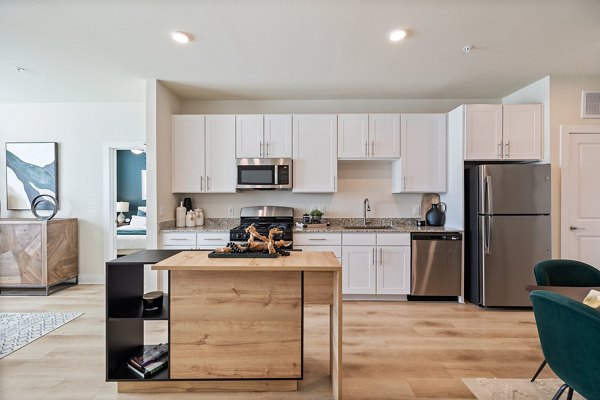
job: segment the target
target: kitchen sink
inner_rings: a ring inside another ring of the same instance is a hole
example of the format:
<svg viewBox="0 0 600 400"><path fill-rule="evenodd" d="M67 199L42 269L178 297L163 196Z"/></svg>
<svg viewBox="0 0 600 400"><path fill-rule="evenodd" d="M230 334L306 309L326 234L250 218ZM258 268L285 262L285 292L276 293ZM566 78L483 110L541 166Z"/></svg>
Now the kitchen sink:
<svg viewBox="0 0 600 400"><path fill-rule="evenodd" d="M395 227L388 225L383 226L379 225L374 226L368 225L359 225L355 226L343 226L344 229L355 230L363 229L366 230L386 230L395 229Z"/></svg>

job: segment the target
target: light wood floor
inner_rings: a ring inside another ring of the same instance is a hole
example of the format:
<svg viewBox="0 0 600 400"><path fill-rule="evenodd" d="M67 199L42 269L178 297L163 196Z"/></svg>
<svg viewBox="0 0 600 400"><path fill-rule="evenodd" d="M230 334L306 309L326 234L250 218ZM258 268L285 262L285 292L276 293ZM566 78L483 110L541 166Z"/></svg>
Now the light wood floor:
<svg viewBox="0 0 600 400"><path fill-rule="evenodd" d="M474 399L460 378L469 377L530 378L542 359L534 319L530 311L483 310L473 306L447 302L344 302L343 399ZM283 393L246 393L158 394L147 395L117 394L115 383L105 383L104 285L80 285L46 297L0 297L0 312L83 312L84 315L0 360L0 398L4 400L42 399L47 400L174 399L330 399L330 384L326 375L328 366L328 307L312 306L306 310L305 377L299 392ZM148 335L164 339L163 326L157 323L148 325ZM540 378L553 376L547 367Z"/></svg>

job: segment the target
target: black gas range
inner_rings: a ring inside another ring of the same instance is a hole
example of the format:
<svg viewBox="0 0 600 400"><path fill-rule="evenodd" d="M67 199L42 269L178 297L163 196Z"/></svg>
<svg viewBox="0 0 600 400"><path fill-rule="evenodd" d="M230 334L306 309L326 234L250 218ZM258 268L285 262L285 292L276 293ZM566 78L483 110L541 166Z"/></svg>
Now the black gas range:
<svg viewBox="0 0 600 400"><path fill-rule="evenodd" d="M262 235L267 236L271 228L279 228L283 234L273 237L278 240L293 241L293 208L289 207L267 206L256 206L254 207L247 207L241 208L240 215L240 225L235 227L230 230L230 240L236 242L248 241L249 235L244 230L253 223L257 231Z"/></svg>

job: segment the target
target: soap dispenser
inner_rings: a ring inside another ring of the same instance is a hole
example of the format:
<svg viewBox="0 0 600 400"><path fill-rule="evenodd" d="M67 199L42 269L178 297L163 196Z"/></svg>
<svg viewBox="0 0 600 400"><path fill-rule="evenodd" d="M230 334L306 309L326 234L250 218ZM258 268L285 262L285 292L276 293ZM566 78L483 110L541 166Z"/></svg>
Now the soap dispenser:
<svg viewBox="0 0 600 400"><path fill-rule="evenodd" d="M180 201L180 206L176 208L176 227L180 228L181 227L185 227L186 223L186 209L183 205L183 201Z"/></svg>

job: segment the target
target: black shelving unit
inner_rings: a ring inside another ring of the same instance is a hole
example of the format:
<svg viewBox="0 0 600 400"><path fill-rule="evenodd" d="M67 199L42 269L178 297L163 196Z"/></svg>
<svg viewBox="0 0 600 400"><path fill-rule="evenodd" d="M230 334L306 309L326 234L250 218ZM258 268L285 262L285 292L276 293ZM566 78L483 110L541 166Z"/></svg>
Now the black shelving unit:
<svg viewBox="0 0 600 400"><path fill-rule="evenodd" d="M137 375L126 366L127 360L147 346L151 346L144 342L144 321L151 320L169 320L169 300L166 294L163 300L163 307L161 311L147 312L143 311L142 298L144 291L144 265L157 263L180 252L182 250L144 250L139 252L112 260L106 263L106 381L147 380L169 380L169 374L168 367L145 379Z"/></svg>

